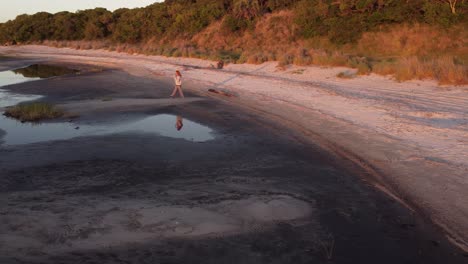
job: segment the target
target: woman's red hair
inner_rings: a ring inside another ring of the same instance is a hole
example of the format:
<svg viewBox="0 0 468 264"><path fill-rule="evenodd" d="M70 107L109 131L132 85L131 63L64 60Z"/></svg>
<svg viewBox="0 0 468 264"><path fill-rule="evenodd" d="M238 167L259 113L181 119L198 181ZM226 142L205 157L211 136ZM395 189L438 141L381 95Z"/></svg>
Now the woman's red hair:
<svg viewBox="0 0 468 264"><path fill-rule="evenodd" d="M181 76L182 78L182 76L179 70L176 70L176 75Z"/></svg>

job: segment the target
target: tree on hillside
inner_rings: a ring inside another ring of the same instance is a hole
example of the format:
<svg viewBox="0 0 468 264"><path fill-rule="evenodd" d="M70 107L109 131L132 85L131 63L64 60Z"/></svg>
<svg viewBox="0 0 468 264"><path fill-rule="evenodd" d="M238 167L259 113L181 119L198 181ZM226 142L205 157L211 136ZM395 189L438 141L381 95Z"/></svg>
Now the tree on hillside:
<svg viewBox="0 0 468 264"><path fill-rule="evenodd" d="M449 4L451 12L453 13L451 14L456 14L456 6L458 1L456 0L435 0L443 3L445 3ZM464 2L464 1L465 0L461 1Z"/></svg>
<svg viewBox="0 0 468 264"><path fill-rule="evenodd" d="M144 14L138 9L119 9L114 12L114 18L116 22L113 34L112 35L113 39L119 42L126 43L135 43L139 42L142 38L142 34L141 34L143 22Z"/></svg>
<svg viewBox="0 0 468 264"><path fill-rule="evenodd" d="M190 37L204 28L214 21L220 19L226 12L226 1L199 0L193 1L191 4L187 3L183 3L179 0L173 2L168 6L167 11L173 21L168 31L168 37Z"/></svg>
<svg viewBox="0 0 468 264"><path fill-rule="evenodd" d="M9 39L9 37L7 35L6 26L5 28L5 23L0 23L0 45L4 44L8 44L7 43Z"/></svg>
<svg viewBox="0 0 468 264"><path fill-rule="evenodd" d="M52 25L53 17L53 15L49 13L45 12L40 12L31 16L31 25L32 29L31 32L30 41L42 41L48 39L52 36L54 29Z"/></svg>
<svg viewBox="0 0 468 264"><path fill-rule="evenodd" d="M53 24L54 30L52 37L52 39L59 40L76 40L81 39L85 36L83 35L84 27L84 23L77 14L65 11L65 12L56 13L54 16L54 20Z"/></svg>
<svg viewBox="0 0 468 264"><path fill-rule="evenodd" d="M337 44L345 44L355 42L363 32L381 29L385 25L404 23L425 23L431 25L439 25L447 28L457 23L466 22L468 9L467 0L166 0L143 8L115 10L113 13L101 8L79 11L75 13L61 12L54 15L44 12L33 15L22 15L13 20L0 24L0 41L4 43L24 43L42 41L46 39L59 40L98 40L107 39L125 43L137 43L152 40L157 40L169 43L173 39L190 39L215 21L221 21L221 34L241 33L248 29L253 29L263 14L288 8L294 16L298 32L303 38L325 37Z"/></svg>
<svg viewBox="0 0 468 264"><path fill-rule="evenodd" d="M259 16L263 13L265 5L267 1L263 0L234 0L233 5L233 10L234 16L241 19L241 18L246 19L252 19Z"/></svg>
<svg viewBox="0 0 468 264"><path fill-rule="evenodd" d="M96 8L90 10L80 11L79 13L83 15L85 20L86 20L84 32L84 37L89 40L105 38L110 34L111 30L111 25L113 22L113 15L109 10L102 8Z"/></svg>
<svg viewBox="0 0 468 264"><path fill-rule="evenodd" d="M146 19L142 34L149 37L149 38L157 36L158 37L162 37L162 35L172 23L171 18L168 13L167 9L167 5L163 3L155 3L149 6L144 9Z"/></svg>
<svg viewBox="0 0 468 264"><path fill-rule="evenodd" d="M268 0L267 3L268 10L272 12L273 11L287 8L291 6L300 1L301 0Z"/></svg>
<svg viewBox="0 0 468 264"><path fill-rule="evenodd" d="M17 16L15 20L11 20L5 23L3 27L6 35L9 39L9 41L20 43L26 43L32 41L41 41L47 39L51 37L54 30L51 23L54 15L44 12L40 12L33 15L27 15L25 14Z"/></svg>

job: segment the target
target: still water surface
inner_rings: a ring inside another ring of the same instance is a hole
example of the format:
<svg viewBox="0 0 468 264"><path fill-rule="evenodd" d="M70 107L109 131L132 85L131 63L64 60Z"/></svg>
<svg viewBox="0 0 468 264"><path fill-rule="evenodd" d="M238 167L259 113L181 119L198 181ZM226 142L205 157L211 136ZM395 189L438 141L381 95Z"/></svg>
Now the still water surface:
<svg viewBox="0 0 468 264"><path fill-rule="evenodd" d="M36 100L42 96L36 95L24 95L16 94L12 93L0 88L0 107L12 106L25 101ZM30 81L39 80L39 77L24 77L22 74L16 73L13 71L4 71L0 73L0 87Z"/></svg>
<svg viewBox="0 0 468 264"><path fill-rule="evenodd" d="M213 130L208 127L189 120L184 120L181 116L177 116L168 114L161 114L131 121L125 121L118 123L113 123L93 125L79 125L67 122L55 123L23 123L0 115L0 129L7 134L0 133L0 145L17 145L56 140L64 140L82 136L91 136L124 133L152 133L167 137L178 138L196 142L202 142L214 139ZM0 87L30 81L34 81L55 76L73 73L77 71L61 67L42 65L32 65L28 67L11 71L0 72ZM0 89L0 107L15 105L22 102L38 99L40 95L20 95Z"/></svg>
<svg viewBox="0 0 468 264"><path fill-rule="evenodd" d="M1 116L0 119L0 128L6 132L6 135L0 139L4 141L3 145L17 145L56 140L64 140L82 136L93 136L114 134L127 133L153 133L161 136L184 139L189 141L198 142L202 142L214 139L213 130L210 128L189 120L182 120L183 126L179 131L177 128L177 116L168 114L160 114L133 121L126 121L119 123L112 123L100 125L79 125L67 122L61 123L43 123L39 124L29 123L21 123L15 120Z"/></svg>
<svg viewBox="0 0 468 264"><path fill-rule="evenodd" d="M17 69L9 71L4 71L0 72L0 87L10 85L47 78L69 74L72 74L78 72L77 70L71 69L64 67L49 65L35 64L27 67ZM42 96L36 95L26 95L16 94L12 93L0 88L0 107L3 107L15 105L21 102L36 100Z"/></svg>

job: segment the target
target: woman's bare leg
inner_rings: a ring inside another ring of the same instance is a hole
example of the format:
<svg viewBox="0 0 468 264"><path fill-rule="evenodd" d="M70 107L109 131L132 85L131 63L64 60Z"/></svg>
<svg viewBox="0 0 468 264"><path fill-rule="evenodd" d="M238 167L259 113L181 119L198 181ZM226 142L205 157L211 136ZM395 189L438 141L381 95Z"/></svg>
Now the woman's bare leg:
<svg viewBox="0 0 468 264"><path fill-rule="evenodd" d="M171 95L169 96L174 97L178 90L178 86L175 86Z"/></svg>
<svg viewBox="0 0 468 264"><path fill-rule="evenodd" d="M184 98L184 96L181 86L177 86L177 88L181 97Z"/></svg>

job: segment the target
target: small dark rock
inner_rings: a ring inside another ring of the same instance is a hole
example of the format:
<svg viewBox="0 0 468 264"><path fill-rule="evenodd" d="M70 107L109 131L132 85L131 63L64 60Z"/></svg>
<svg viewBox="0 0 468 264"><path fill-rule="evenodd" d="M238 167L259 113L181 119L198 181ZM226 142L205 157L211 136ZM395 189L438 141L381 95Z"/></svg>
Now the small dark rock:
<svg viewBox="0 0 468 264"><path fill-rule="evenodd" d="M209 89L208 91L212 93L214 93L229 97L234 97L234 95L228 92L223 91L214 89Z"/></svg>
<svg viewBox="0 0 468 264"><path fill-rule="evenodd" d="M223 69L224 65L224 61L220 60L221 61L218 61L217 65L217 69Z"/></svg>

